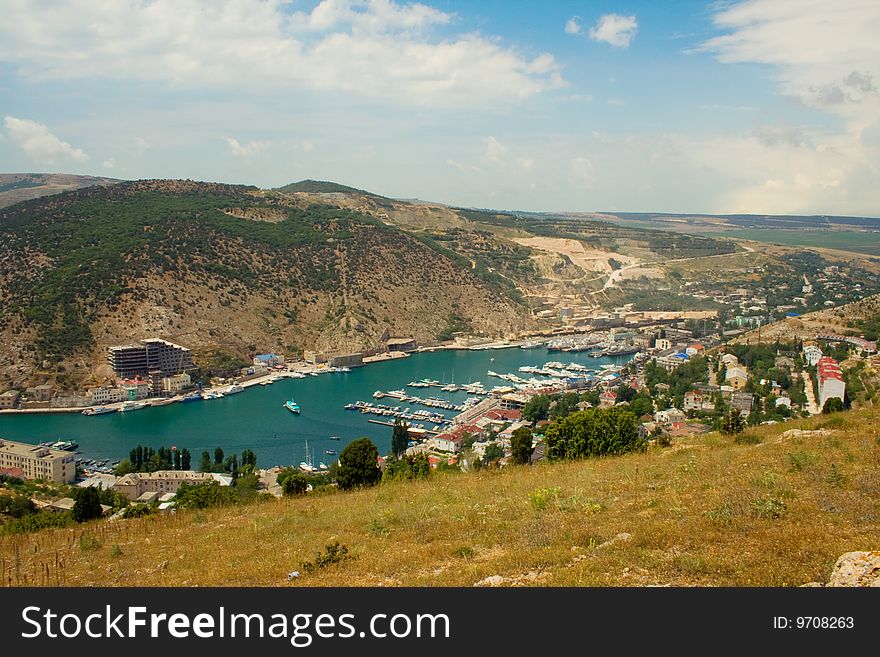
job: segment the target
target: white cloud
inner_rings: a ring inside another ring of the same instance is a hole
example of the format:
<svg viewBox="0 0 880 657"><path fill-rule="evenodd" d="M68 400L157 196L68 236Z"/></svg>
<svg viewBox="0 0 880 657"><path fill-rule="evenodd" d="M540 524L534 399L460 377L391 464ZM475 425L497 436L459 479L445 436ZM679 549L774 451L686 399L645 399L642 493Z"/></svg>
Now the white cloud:
<svg viewBox="0 0 880 657"><path fill-rule="evenodd" d="M571 183L576 187L583 189L592 189L596 182L595 168L591 160L581 156L570 159L570 167Z"/></svg>
<svg viewBox="0 0 880 657"><path fill-rule="evenodd" d="M107 159L102 162L102 167L105 169L112 169L114 168L116 164L116 160L112 157Z"/></svg>
<svg viewBox="0 0 880 657"><path fill-rule="evenodd" d="M617 14L607 14L600 17L594 27L590 28L588 35L593 41L605 42L613 46L627 48L637 33L638 24L635 16L625 16Z"/></svg>
<svg viewBox="0 0 880 657"><path fill-rule="evenodd" d="M495 137L490 136L485 139L485 151L482 159L484 162L496 165L504 165L506 162L506 156L508 148L500 143Z"/></svg>
<svg viewBox="0 0 880 657"><path fill-rule="evenodd" d="M577 35L582 33L583 28L580 22L580 17L574 16L567 21L565 25L565 33L573 35Z"/></svg>
<svg viewBox="0 0 880 657"><path fill-rule="evenodd" d="M880 215L880 205L874 192L880 185L880 145L871 139L874 130L880 132L880 15L880 4L874 0L839 0L831 4L817 0L751 0L723 6L714 17L715 24L726 33L702 43L700 50L713 53L724 64L753 63L771 66L780 93L839 118L841 126L810 132L799 126L785 125L761 126L748 135L717 139L705 147L692 144L689 150L708 167L725 172L732 180L743 181L722 200L724 210L751 212L839 212Z"/></svg>
<svg viewBox="0 0 880 657"><path fill-rule="evenodd" d="M58 159L68 159L81 162L88 160L88 156L82 150L62 141L48 130L46 126L37 122L25 119L19 119L8 115L3 119L11 140L24 150L26 154L34 159L47 164L55 164Z"/></svg>
<svg viewBox="0 0 880 657"><path fill-rule="evenodd" d="M135 153L140 154L151 148L150 144L142 137L139 136L134 139L134 145L133 149Z"/></svg>
<svg viewBox="0 0 880 657"><path fill-rule="evenodd" d="M843 116L880 115L880 38L880 4L874 0L840 0L830 3L819 0L751 0L728 6L714 16L714 23L727 33L704 42L700 49L715 53L720 61L728 63L756 63L772 65L782 92L795 97L807 105L830 111Z"/></svg>
<svg viewBox="0 0 880 657"><path fill-rule="evenodd" d="M529 57L501 44L499 39L474 33L442 37L432 34L433 27L449 25L453 15L416 3L399 3L388 0L323 0L310 13L288 13L285 0L231 0L219 4L208 0L171 0L99 2L92 0L72 0L47 7L21 1L4 8L4 19L0 24L0 62L13 65L23 78L44 79L104 78L156 82L189 89L208 86L235 89L271 86L274 91L297 91L317 89L354 94L388 103L427 106L495 106L499 101L510 102L564 85L556 61L547 53Z"/></svg>
<svg viewBox="0 0 880 657"><path fill-rule="evenodd" d="M266 150L268 146L267 142L251 141L243 145L237 140L233 138L227 137L225 139L229 147L232 154L237 157L251 157Z"/></svg>

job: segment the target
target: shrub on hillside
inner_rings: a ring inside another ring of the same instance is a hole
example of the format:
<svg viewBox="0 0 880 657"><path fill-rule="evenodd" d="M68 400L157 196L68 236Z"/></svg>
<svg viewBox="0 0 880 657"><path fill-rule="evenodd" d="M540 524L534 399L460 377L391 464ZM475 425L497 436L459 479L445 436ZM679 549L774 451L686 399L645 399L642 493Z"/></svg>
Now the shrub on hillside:
<svg viewBox="0 0 880 657"><path fill-rule="evenodd" d="M631 412L619 407L605 409L591 409L575 413L549 426L545 433L545 440L548 460L574 459L623 454L631 452L644 452L647 447L647 439L639 437L637 417Z"/></svg>

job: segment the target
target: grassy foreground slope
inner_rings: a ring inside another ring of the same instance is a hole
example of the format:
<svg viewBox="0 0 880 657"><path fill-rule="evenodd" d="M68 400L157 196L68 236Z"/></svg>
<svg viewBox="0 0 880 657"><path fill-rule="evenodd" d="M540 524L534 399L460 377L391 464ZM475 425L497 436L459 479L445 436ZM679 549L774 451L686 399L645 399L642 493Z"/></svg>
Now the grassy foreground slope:
<svg viewBox="0 0 880 657"><path fill-rule="evenodd" d="M370 490L271 501L253 506L181 512L177 516L91 524L0 540L3 577L5 584L52 585L287 585L287 575L335 541L348 548L350 558L302 574L292 586L471 585L492 576L501 585L736 585L793 586L827 579L835 560L847 551L876 549L880 528L880 412L866 410L759 428L751 434L760 444L739 444L713 433L669 449L651 448L646 454L458 475L439 475L420 483L384 484ZM801 427L814 433L782 436L782 432Z"/></svg>

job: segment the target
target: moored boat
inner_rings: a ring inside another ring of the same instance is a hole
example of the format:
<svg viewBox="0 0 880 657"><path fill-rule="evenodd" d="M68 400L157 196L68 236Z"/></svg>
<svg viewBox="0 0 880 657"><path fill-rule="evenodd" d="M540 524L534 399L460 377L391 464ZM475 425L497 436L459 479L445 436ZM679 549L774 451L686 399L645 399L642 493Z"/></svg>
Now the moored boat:
<svg viewBox="0 0 880 657"><path fill-rule="evenodd" d="M82 414L87 416L107 414L111 413L116 412L117 408L103 407L91 407L93 408L88 408L83 411L82 410Z"/></svg>
<svg viewBox="0 0 880 657"><path fill-rule="evenodd" d="M288 400L284 405L285 408L295 414L300 414L301 410L299 406L296 402L292 400Z"/></svg>

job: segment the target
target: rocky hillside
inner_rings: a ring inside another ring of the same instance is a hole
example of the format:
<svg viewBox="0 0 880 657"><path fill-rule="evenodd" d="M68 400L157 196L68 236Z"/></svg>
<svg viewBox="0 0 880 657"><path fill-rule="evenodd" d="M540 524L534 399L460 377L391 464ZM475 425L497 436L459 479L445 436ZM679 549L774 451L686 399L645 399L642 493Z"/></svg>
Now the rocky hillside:
<svg viewBox="0 0 880 657"><path fill-rule="evenodd" d="M114 184L119 181L115 179L69 174L12 173L14 174L0 174L0 208L6 207L22 201L38 198L44 196L91 186Z"/></svg>
<svg viewBox="0 0 880 657"><path fill-rule="evenodd" d="M350 349L373 346L385 332L430 341L453 327L498 337L531 327L527 311L489 278L464 265L456 255L357 211L305 202L286 195L247 187L185 181L152 180L89 188L17 204L0 212L0 379L15 386L59 376L73 385L108 375L100 364L107 345L157 335L223 357L245 357L257 350Z"/></svg>

